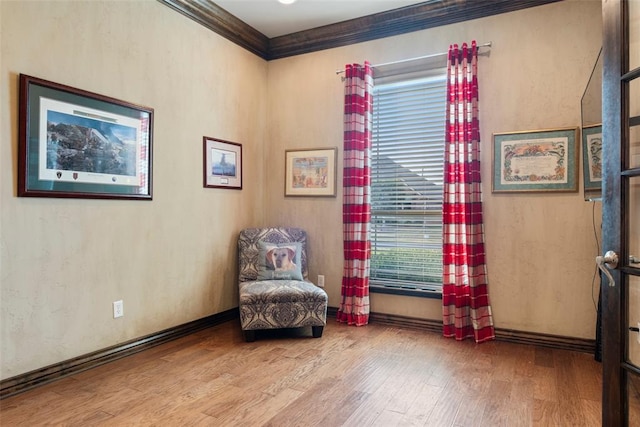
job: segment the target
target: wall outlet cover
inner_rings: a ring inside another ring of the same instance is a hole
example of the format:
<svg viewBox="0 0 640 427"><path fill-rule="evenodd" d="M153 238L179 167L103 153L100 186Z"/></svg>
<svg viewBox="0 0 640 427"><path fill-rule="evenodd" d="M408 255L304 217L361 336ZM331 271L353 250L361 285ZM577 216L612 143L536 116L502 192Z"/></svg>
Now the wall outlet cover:
<svg viewBox="0 0 640 427"><path fill-rule="evenodd" d="M113 302L113 317L116 318L122 317L124 315L123 310L123 302L124 301L121 300Z"/></svg>

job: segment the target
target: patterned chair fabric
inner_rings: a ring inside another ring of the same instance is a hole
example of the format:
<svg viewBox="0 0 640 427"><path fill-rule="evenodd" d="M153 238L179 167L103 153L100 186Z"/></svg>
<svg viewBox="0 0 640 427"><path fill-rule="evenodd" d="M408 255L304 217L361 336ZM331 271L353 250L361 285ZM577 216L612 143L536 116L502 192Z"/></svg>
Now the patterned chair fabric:
<svg viewBox="0 0 640 427"><path fill-rule="evenodd" d="M305 231L299 228L251 228L240 231L238 242L239 282L239 304L241 325L246 341L255 340L255 330L266 329L293 328L311 326L314 337L321 337L326 320L328 298L326 292L308 280L307 253L306 249L307 235ZM259 256L259 241L278 244L294 242L299 242L301 247L301 271L304 280L258 280Z"/></svg>

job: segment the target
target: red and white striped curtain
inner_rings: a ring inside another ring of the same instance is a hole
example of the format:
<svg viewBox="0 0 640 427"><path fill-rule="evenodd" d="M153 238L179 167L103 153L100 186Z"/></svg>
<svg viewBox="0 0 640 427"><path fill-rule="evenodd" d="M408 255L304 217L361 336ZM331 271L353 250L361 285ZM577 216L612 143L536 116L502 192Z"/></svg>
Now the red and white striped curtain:
<svg viewBox="0 0 640 427"><path fill-rule="evenodd" d="M368 323L370 307L369 302L369 278L371 249L370 232L371 204L371 145L372 133L371 128L373 104L373 77L369 62L365 62L364 66L357 64L346 65L345 76L344 138L343 181L343 228L344 250L344 267L341 292L341 302L337 314L337 320L351 325L362 326Z"/></svg>
<svg viewBox="0 0 640 427"><path fill-rule="evenodd" d="M474 40L469 48L465 42L460 49L457 45L450 46L448 60L447 114L445 142L445 170L443 216L443 335L459 340L473 337L477 343L495 338L491 309L489 301L487 273L485 257L480 168L480 139L478 114L477 46Z"/></svg>

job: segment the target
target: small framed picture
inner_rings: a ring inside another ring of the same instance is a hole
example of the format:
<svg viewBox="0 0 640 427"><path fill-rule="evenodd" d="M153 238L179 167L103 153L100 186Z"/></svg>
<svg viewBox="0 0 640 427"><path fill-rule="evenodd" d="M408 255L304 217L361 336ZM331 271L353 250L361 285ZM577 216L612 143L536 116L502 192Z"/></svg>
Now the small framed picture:
<svg viewBox="0 0 640 427"><path fill-rule="evenodd" d="M596 190L601 189L602 183L602 125L583 127L582 132L583 164L584 186L585 191Z"/></svg>
<svg viewBox="0 0 640 427"><path fill-rule="evenodd" d="M204 136L203 139L203 186L209 188L242 189L242 148L241 144Z"/></svg>
<svg viewBox="0 0 640 427"><path fill-rule="evenodd" d="M27 197L98 198L109 199L152 199L152 153L153 109L22 74L20 78L18 180L18 196Z"/></svg>
<svg viewBox="0 0 640 427"><path fill-rule="evenodd" d="M578 158L579 144L577 140L577 127L564 129L503 133L497 133L493 135L493 172L492 189L493 193L506 192L576 192L578 188Z"/></svg>
<svg viewBox="0 0 640 427"><path fill-rule="evenodd" d="M285 196L336 197L336 166L337 148L322 148L320 149L296 150L285 150Z"/></svg>

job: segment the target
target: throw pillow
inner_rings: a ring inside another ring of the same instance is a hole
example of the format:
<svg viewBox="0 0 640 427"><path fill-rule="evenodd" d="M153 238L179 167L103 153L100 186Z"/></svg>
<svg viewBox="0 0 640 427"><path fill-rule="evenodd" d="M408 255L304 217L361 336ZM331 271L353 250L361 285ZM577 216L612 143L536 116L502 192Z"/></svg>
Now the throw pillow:
<svg viewBox="0 0 640 427"><path fill-rule="evenodd" d="M301 246L299 242L279 243L273 243L258 241L259 248L258 271L257 280L302 280L301 265Z"/></svg>

